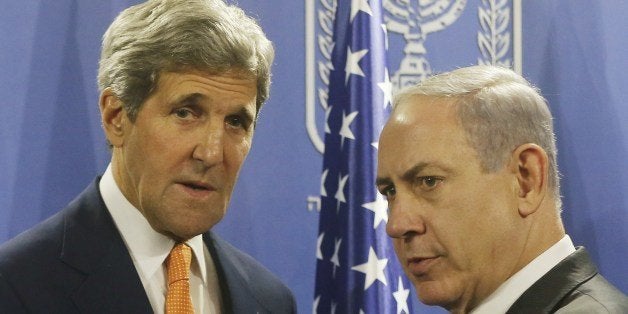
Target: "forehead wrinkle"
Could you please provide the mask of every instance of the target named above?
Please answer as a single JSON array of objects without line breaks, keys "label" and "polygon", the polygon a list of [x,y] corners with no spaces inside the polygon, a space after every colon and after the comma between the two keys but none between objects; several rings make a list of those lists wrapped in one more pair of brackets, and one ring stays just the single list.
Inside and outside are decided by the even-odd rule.
[{"label": "forehead wrinkle", "polygon": [[207,99],[211,101],[211,97],[210,96],[199,93],[190,93],[192,94],[188,94],[176,95],[174,99],[174,103],[189,104],[197,104],[200,100]]},{"label": "forehead wrinkle", "polygon": [[[158,87],[165,86],[169,80],[177,85],[185,85],[190,84],[194,88],[199,88],[203,90],[213,89],[240,94],[246,97],[253,97],[254,103],[257,97],[256,79],[246,76],[238,75],[234,72],[228,71],[221,74],[214,74],[196,70],[179,72],[177,71],[164,71],[160,74],[157,85]],[[253,87],[250,91],[245,87],[250,84]],[[191,88],[189,86],[185,88]]]},{"label": "forehead wrinkle", "polygon": [[453,117],[456,121],[458,120],[459,100],[454,98],[438,96],[416,95],[410,95],[399,102],[392,111],[389,121],[397,123],[401,125],[417,125],[417,120],[423,117],[416,111],[435,110],[440,115],[449,116]]}]

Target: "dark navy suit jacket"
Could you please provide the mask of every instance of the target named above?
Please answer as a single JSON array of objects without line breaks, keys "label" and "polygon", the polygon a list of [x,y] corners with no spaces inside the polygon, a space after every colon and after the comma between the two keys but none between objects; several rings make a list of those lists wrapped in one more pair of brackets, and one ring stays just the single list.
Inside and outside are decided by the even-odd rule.
[{"label": "dark navy suit jacket", "polygon": [[[64,209],[47,220],[0,246],[0,313],[152,313],[152,309],[128,251],[99,193],[98,179]],[[290,290],[273,275],[251,257],[233,247],[208,231],[202,237],[216,265],[221,290],[223,313],[296,313],[295,299]]]},{"label": "dark navy suit jacket", "polygon": [[547,313],[602,313],[623,314],[628,313],[628,298],[600,275],[585,249],[581,247],[562,261],[529,288],[513,305],[507,313],[511,314],[528,313],[532,314]]}]

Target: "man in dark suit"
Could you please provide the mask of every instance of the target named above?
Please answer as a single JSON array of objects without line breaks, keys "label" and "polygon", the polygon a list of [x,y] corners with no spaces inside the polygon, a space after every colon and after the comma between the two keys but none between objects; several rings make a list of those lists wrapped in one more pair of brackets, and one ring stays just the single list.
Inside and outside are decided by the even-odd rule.
[{"label": "man in dark suit", "polygon": [[112,152],[111,162],[106,171],[62,211],[0,247],[0,313],[191,313],[296,313],[294,297],[285,285],[252,258],[219,238],[209,230],[223,218],[240,168],[249,151],[259,109],[268,97],[274,49],[258,25],[237,7],[227,5],[220,0],[155,0],[131,7],[120,14],[104,34],[99,72],[100,108],[103,127]]},{"label": "man in dark suit", "polygon": [[560,216],[561,204],[552,117],[545,100],[525,79],[510,70],[491,66],[473,66],[434,76],[419,84],[400,91],[396,96],[393,111],[381,134],[379,145],[377,185],[380,192],[387,197],[390,211],[387,229],[403,267],[416,289],[418,297],[423,303],[441,306],[454,313],[628,313],[628,298],[600,275],[584,248],[576,248],[565,231]]}]

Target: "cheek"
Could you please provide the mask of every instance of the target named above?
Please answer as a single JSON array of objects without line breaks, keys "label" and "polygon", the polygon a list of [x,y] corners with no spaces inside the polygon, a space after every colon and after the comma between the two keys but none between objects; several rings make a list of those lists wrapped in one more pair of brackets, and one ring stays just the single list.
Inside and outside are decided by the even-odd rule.
[{"label": "cheek", "polygon": [[455,268],[466,268],[465,262],[468,261],[469,253],[478,248],[476,244],[480,244],[477,240],[485,228],[482,221],[477,221],[484,219],[476,214],[474,206],[463,196],[453,196],[439,202],[438,206],[432,210],[436,213],[430,220],[426,221],[427,236],[434,237],[434,249],[448,256],[448,260],[453,263]]},{"label": "cheek", "polygon": [[395,238],[392,239],[393,246],[398,255],[403,254],[403,239]]},{"label": "cheek", "polygon": [[251,147],[251,139],[243,139],[233,143],[228,144],[225,148],[225,157],[228,163],[234,171],[238,172],[242,164],[248,155]]},{"label": "cheek", "polygon": [[463,271],[469,271],[474,272],[483,267],[487,262],[486,258],[492,255],[492,251],[496,248],[496,243],[502,235],[498,235],[496,231],[502,229],[504,221],[493,214],[486,212],[495,209],[488,208],[486,203],[476,202],[477,199],[469,198],[465,198],[463,202],[459,202],[455,209],[451,211],[454,215],[449,215],[435,222],[438,226],[437,236],[439,244],[443,245],[454,268]]},{"label": "cheek", "polygon": [[405,253],[406,250],[404,246],[404,239],[395,238],[393,239],[392,240],[393,246],[397,256],[398,260],[405,269],[405,263],[404,261],[406,260]]},{"label": "cheek", "polygon": [[[182,151],[190,141],[189,137],[181,136],[177,136],[177,132],[166,125],[156,124],[157,125],[143,126],[143,131],[137,134],[135,143],[131,143],[136,146],[143,158],[147,161],[152,161],[161,162],[172,158],[173,153]],[[140,130],[139,126],[137,129]]]}]

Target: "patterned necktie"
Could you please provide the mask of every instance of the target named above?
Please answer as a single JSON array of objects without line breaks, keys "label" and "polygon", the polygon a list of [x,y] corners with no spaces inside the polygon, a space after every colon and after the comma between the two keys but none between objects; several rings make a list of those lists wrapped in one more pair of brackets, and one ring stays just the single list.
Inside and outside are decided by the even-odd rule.
[{"label": "patterned necktie", "polygon": [[177,243],[171,251],[166,261],[168,286],[167,290],[165,312],[167,314],[173,314],[186,313],[184,314],[194,313],[194,308],[191,301],[189,277],[191,260],[192,255],[191,248],[184,243]]}]

